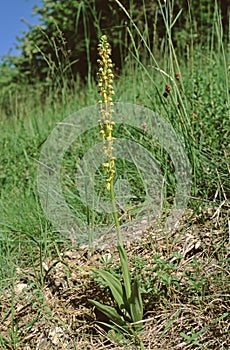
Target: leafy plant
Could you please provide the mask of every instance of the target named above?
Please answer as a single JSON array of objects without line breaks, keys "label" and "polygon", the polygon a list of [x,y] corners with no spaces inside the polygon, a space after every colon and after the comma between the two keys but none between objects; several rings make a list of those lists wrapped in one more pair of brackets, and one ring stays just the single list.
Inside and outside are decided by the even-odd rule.
[{"label": "leafy plant", "polygon": [[191,342],[194,345],[198,346],[202,346],[200,345],[202,344],[197,341],[198,337],[204,333],[207,329],[207,327],[204,328],[197,332],[193,329],[191,330],[191,334],[189,334],[189,335],[183,332],[180,333],[180,335],[184,338],[186,343],[190,344]]},{"label": "leafy plant", "polygon": [[136,331],[140,331],[142,327],[141,321],[143,316],[143,305],[140,290],[137,279],[132,282],[131,278],[126,250],[123,245],[116,207],[113,182],[115,173],[114,166],[115,159],[113,155],[113,137],[112,132],[114,124],[112,120],[112,95],[114,94],[113,85],[112,62],[110,57],[111,49],[106,36],[102,36],[98,49],[100,57],[99,64],[99,88],[103,101],[99,101],[99,104],[102,118],[100,122],[100,131],[104,145],[104,152],[108,160],[103,164],[105,172],[106,188],[110,193],[113,210],[114,221],[117,229],[118,250],[120,259],[122,276],[122,282],[110,272],[103,269],[97,270],[93,270],[96,275],[103,279],[109,288],[115,301],[117,304],[117,308],[107,305],[91,299],[88,300],[95,306],[104,314],[105,314],[115,327],[117,331],[121,331],[134,335]]}]

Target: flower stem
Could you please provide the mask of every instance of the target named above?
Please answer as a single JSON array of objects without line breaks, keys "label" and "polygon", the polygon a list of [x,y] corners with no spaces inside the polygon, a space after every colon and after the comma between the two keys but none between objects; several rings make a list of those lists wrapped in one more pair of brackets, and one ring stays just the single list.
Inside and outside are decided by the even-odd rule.
[{"label": "flower stem", "polygon": [[113,178],[110,184],[110,195],[113,211],[114,222],[116,227],[117,234],[118,246],[122,246],[123,248],[123,242],[121,232],[120,225],[118,217],[118,215],[117,211],[115,198],[114,183]]}]

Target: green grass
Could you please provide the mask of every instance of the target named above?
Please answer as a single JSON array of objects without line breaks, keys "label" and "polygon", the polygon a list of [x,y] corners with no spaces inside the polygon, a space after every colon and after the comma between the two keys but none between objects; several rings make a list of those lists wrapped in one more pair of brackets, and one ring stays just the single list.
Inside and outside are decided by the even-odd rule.
[{"label": "green grass", "polygon": [[[151,264],[148,268],[141,254],[134,256],[133,263],[138,275],[142,290],[149,302],[144,305],[147,312],[155,308],[155,299],[166,306],[176,299],[180,304],[182,299],[177,294],[179,290],[186,303],[195,303],[200,310],[205,309],[205,299],[212,295],[215,300],[215,287],[218,294],[222,287],[226,293],[227,278],[226,273],[227,216],[229,188],[229,91],[229,54],[221,40],[215,45],[211,36],[207,46],[192,46],[188,55],[176,51],[169,40],[166,49],[156,53],[156,57],[149,54],[147,46],[143,60],[139,54],[138,48],[134,46],[121,75],[115,81],[115,101],[135,103],[149,108],[159,114],[171,123],[179,138],[183,142],[192,167],[193,182],[188,209],[193,212],[183,224],[180,237],[187,232],[187,228],[194,225],[199,229],[199,225],[211,232],[210,243],[203,251],[204,260],[190,259],[188,271],[183,272],[180,257],[175,258],[176,263],[171,262],[172,254],[176,254],[169,239],[162,255],[155,247],[156,241],[149,238],[148,244]],[[74,90],[66,90],[60,97],[53,92],[44,98],[39,87],[34,86],[29,89],[23,86],[16,87],[13,96],[5,92],[6,100],[2,101],[0,124],[0,147],[1,151],[0,172],[0,295],[5,296],[14,289],[19,269],[33,271],[32,288],[38,300],[37,313],[32,323],[48,312],[43,293],[46,271],[42,263],[48,259],[60,259],[60,253],[71,248],[73,243],[59,234],[47,219],[41,208],[36,187],[37,166],[42,145],[58,122],[80,109],[97,103],[97,90],[96,83],[92,82],[92,86],[83,86],[77,81]],[[68,150],[63,160],[62,184],[67,202],[84,221],[90,221],[95,225],[102,224],[107,225],[112,216],[90,212],[80,201],[75,184],[76,161],[98,140],[97,129],[74,142]],[[145,147],[154,154],[165,174],[167,184],[165,206],[170,207],[175,184],[171,159],[158,143],[151,142],[146,135],[128,127],[123,129],[115,128],[116,137],[129,137],[142,142]],[[8,331],[8,337],[0,336],[1,348],[17,349],[22,339],[23,332],[14,317],[16,297],[13,291],[8,313],[4,310],[0,320],[6,320],[9,312],[12,321]],[[116,167],[122,178],[127,176],[133,187],[133,200],[127,209],[136,205],[143,195],[143,186],[137,169],[130,164],[119,159]],[[205,213],[207,208],[216,211],[219,219],[218,223],[223,233],[215,247],[215,236]],[[206,331],[205,325],[200,331],[183,329],[181,336],[187,344],[193,344],[199,349],[203,349],[198,337]],[[210,289],[210,281],[203,274],[204,269],[208,269],[207,262],[212,266],[212,259],[216,259],[218,266],[216,273],[212,270],[208,277],[212,278],[212,293]],[[100,198],[105,198],[100,168],[97,175],[95,188]],[[167,98],[163,96],[166,84],[170,84],[173,88]],[[212,326],[221,321],[221,314],[214,316]],[[179,69],[181,76],[180,82],[174,77]],[[172,325],[174,319],[168,319],[168,328]],[[181,275],[187,284],[180,285]],[[167,325],[161,337],[167,332]],[[181,271],[180,278],[175,272]],[[28,329],[33,326],[28,324]]]}]

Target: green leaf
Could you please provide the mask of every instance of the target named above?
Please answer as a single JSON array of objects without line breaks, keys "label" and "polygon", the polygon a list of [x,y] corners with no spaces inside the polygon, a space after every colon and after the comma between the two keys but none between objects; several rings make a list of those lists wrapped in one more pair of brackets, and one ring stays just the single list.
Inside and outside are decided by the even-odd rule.
[{"label": "green leaf", "polygon": [[110,324],[103,322],[98,322],[98,323],[106,326],[112,330],[113,330],[120,333],[120,334],[125,335],[131,335],[129,334],[135,335],[134,331],[133,330],[129,324],[127,322],[126,325],[121,326],[121,325],[116,324],[112,321],[111,320],[111,324]]},{"label": "green leaf", "polygon": [[[133,322],[137,322],[143,319],[143,304],[139,286],[138,283],[139,282],[135,279],[133,284],[132,287],[132,292],[130,302],[130,309]],[[138,324],[136,328],[142,329],[142,324]]]},{"label": "green leaf", "polygon": [[91,299],[89,299],[89,302],[95,306],[104,314],[112,321],[116,324],[120,325],[121,326],[125,325],[126,323],[123,317],[119,315],[115,308],[114,308],[110,306],[105,305],[99,302],[95,301]]},{"label": "green leaf", "polygon": [[125,290],[126,294],[127,301],[129,302],[129,300],[131,296],[131,280],[129,268],[127,256],[126,252],[123,246],[119,244],[118,248],[121,264],[122,273],[123,277]]},{"label": "green leaf", "polygon": [[120,309],[124,314],[125,316],[130,317],[130,316],[127,312],[127,301],[124,289],[123,288],[121,283],[118,278],[117,278],[111,273],[107,271],[103,270],[93,270],[102,278],[103,278],[109,287],[113,296],[117,303]]}]

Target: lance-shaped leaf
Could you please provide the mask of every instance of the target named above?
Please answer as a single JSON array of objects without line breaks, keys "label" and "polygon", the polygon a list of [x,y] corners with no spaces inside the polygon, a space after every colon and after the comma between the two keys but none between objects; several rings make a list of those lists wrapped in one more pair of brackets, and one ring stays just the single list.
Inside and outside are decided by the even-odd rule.
[{"label": "lance-shaped leaf", "polygon": [[123,314],[130,319],[132,319],[131,318],[128,312],[127,301],[125,291],[119,279],[117,278],[111,273],[105,270],[94,270],[94,272],[102,278],[106,283],[110,289],[112,294],[118,305]]},{"label": "lance-shaped leaf", "polygon": [[131,296],[131,280],[129,268],[127,256],[126,252],[123,246],[124,245],[119,245],[118,248],[121,264],[121,268],[123,277],[125,290],[126,294],[126,297],[129,303],[129,300]]},{"label": "lance-shaped leaf", "polygon": [[[143,304],[139,286],[138,283],[139,282],[135,279],[133,284],[132,287],[132,292],[130,302],[130,309],[133,322],[137,322],[143,319]],[[140,329],[142,328],[142,324],[138,324],[140,325],[136,325],[136,328]]]},{"label": "lance-shaped leaf", "polygon": [[112,306],[105,305],[99,302],[95,301],[91,299],[89,299],[89,302],[95,306],[112,321],[116,324],[122,326],[126,325],[126,323],[123,317],[119,315],[115,308],[111,307]]}]

